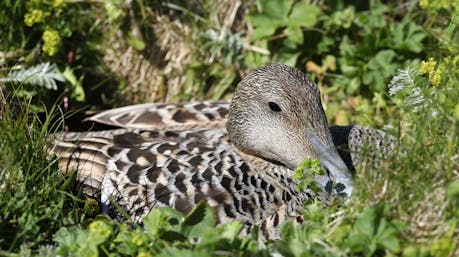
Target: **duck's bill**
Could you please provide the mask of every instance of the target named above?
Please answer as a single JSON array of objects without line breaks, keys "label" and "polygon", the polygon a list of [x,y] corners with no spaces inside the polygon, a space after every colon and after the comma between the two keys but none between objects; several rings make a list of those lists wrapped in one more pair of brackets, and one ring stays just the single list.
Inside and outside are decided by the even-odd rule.
[{"label": "duck's bill", "polygon": [[314,148],[321,163],[322,167],[326,171],[325,177],[317,178],[317,182],[329,193],[330,193],[346,197],[352,196],[353,184],[353,178],[351,173],[337,152],[333,147],[329,147],[325,146],[311,130],[307,130],[307,135],[311,141]]}]

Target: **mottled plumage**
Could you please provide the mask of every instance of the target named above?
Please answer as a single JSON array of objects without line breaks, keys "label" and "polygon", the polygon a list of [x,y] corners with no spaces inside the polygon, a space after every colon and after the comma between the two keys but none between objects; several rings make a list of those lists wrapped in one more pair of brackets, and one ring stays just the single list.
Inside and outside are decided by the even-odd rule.
[{"label": "mottled plumage", "polygon": [[322,147],[334,155],[332,164],[324,168],[328,171],[327,176],[317,180],[340,186],[333,187],[333,193],[350,195],[353,184],[351,174],[337,154],[321,103],[319,90],[312,81],[299,71],[283,64],[273,64],[253,71],[240,82],[230,106],[224,102],[208,102],[171,105],[151,104],[131,106],[100,113],[89,119],[94,121],[122,127],[116,130],[76,133],[75,132],[56,134],[51,152],[58,155],[60,169],[65,172],[75,170],[86,194],[100,198],[105,208],[115,203],[127,211],[138,222],[155,207],[171,206],[187,214],[199,201],[205,201],[213,207],[220,223],[236,219],[250,227],[254,225],[260,226],[266,237],[273,239],[279,238],[278,225],[287,219],[302,220],[299,210],[305,200],[315,197],[322,198],[323,194],[317,196],[309,189],[302,192],[297,191],[297,183],[293,176],[293,171],[305,157],[314,158],[323,156],[311,142],[308,133],[312,133]]}]

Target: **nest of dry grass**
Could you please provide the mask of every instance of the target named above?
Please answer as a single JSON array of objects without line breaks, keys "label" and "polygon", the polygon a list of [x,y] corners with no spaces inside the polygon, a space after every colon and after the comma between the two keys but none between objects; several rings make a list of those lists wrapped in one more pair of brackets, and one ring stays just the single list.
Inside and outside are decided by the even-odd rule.
[{"label": "nest of dry grass", "polygon": [[[248,28],[244,19],[251,3],[244,3],[239,0],[225,0],[223,1],[205,3],[206,6],[193,6],[193,0],[183,6],[170,3],[159,6],[144,6],[142,10],[136,10],[131,5],[129,12],[130,27],[127,31],[120,28],[115,31],[107,42],[105,50],[104,61],[126,86],[118,92],[118,105],[124,105],[145,102],[176,102],[181,100],[180,96],[185,93],[193,95],[193,99],[203,99],[206,94],[198,94],[197,89],[187,88],[188,84],[205,83],[205,81],[194,81],[202,78],[202,76],[191,77],[187,72],[196,63],[210,64],[221,62],[222,55],[201,51],[206,40],[201,31],[216,31],[221,38],[227,32],[245,36]],[[145,49],[139,51],[127,41],[126,33],[136,34],[138,38],[144,39],[149,36]],[[213,10],[207,14],[206,10]]]}]

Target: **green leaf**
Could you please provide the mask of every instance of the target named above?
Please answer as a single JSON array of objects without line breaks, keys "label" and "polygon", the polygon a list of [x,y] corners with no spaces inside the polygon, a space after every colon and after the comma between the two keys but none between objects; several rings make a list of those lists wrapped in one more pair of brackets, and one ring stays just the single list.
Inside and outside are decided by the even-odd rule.
[{"label": "green leaf", "polygon": [[368,67],[372,69],[378,69],[382,67],[386,67],[387,65],[391,63],[396,54],[393,50],[383,50],[379,52],[378,51],[377,55],[368,62]]},{"label": "green leaf", "polygon": [[161,236],[161,232],[166,230],[170,230],[177,229],[177,225],[182,221],[183,217],[182,213],[172,208],[166,207],[162,207],[164,208],[160,208],[152,210],[143,220],[144,225],[146,233],[149,237],[153,239],[157,239]]},{"label": "green leaf", "polygon": [[130,33],[129,33],[127,37],[127,40],[129,44],[130,45],[136,49],[136,50],[141,51],[145,49],[146,45],[146,44],[142,39],[135,36],[134,34]]},{"label": "green leaf", "polygon": [[274,59],[275,61],[279,61],[286,64],[291,66],[295,66],[296,63],[298,58],[301,53],[302,52],[290,51],[288,49],[284,49],[286,50],[278,53],[277,53]]},{"label": "green leaf", "polygon": [[271,26],[274,24],[267,24],[269,25],[264,25],[258,26],[254,29],[254,33],[253,36],[254,40],[257,40],[265,38],[269,36],[273,35],[277,27],[275,26]]},{"label": "green leaf", "polygon": [[72,89],[71,97],[76,100],[80,102],[84,102],[86,98],[85,97],[85,92],[83,87],[83,83],[84,75],[78,78],[76,76],[74,73],[73,69],[66,67],[62,75],[70,84]]},{"label": "green leaf", "polygon": [[262,0],[260,1],[261,7],[261,13],[266,16],[272,19],[273,23],[274,22],[278,21],[284,23],[282,24],[286,24],[288,14],[292,5],[293,0]]},{"label": "green leaf", "polygon": [[386,81],[395,73],[397,66],[393,61],[396,55],[396,53],[392,50],[380,50],[372,59],[371,58],[367,64],[368,71],[363,74],[362,82],[367,85],[372,85],[373,89],[380,90],[385,90],[386,86]]},{"label": "green leaf", "polygon": [[202,235],[201,240],[201,246],[203,246],[216,243],[216,242],[224,240],[228,240],[232,241],[236,239],[239,235],[242,230],[244,225],[237,221],[232,222],[220,225],[215,228],[206,230]]},{"label": "green leaf", "polygon": [[130,256],[135,256],[140,246],[150,242],[150,239],[148,239],[143,231],[138,228],[134,230],[130,230],[126,224],[121,224],[119,227],[119,231],[117,236],[113,241],[117,246],[117,250],[122,254]]},{"label": "green leaf", "polygon": [[280,230],[280,234],[281,234],[283,239],[288,240],[292,238],[294,238],[295,234],[295,229],[294,224],[290,221],[288,221],[281,225]]},{"label": "green leaf", "polygon": [[356,232],[362,235],[368,236],[372,236],[375,232],[375,228],[373,223],[375,218],[375,210],[372,208],[366,211],[361,215],[357,218],[354,228]]},{"label": "green leaf", "polygon": [[58,243],[61,246],[65,246],[69,247],[77,245],[80,231],[77,227],[73,227],[67,228],[68,227],[63,227],[57,231],[54,236],[53,241]]},{"label": "green leaf", "polygon": [[184,235],[190,239],[201,236],[207,229],[215,227],[216,223],[216,219],[212,208],[204,202],[202,201],[186,216],[184,221],[182,224],[181,230]]},{"label": "green leaf", "polygon": [[422,28],[417,25],[413,22],[409,21],[410,22],[399,23],[395,24],[392,33],[392,39],[396,49],[407,50],[415,53],[419,53],[423,50],[423,46],[422,42],[425,37],[427,37],[427,33],[422,30]]},{"label": "green leaf", "polygon": [[261,7],[259,11],[252,12],[249,16],[250,23],[255,27],[254,32],[254,38],[255,40],[267,37],[268,36],[273,35],[277,28],[284,27],[286,26],[288,13],[292,4],[292,0],[283,1],[281,0],[264,0],[259,2]]},{"label": "green leaf", "polygon": [[318,17],[322,12],[320,8],[314,5],[308,3],[304,1],[303,1],[296,3],[293,7],[287,23],[289,27],[291,26],[300,27],[300,26],[309,28],[313,27],[317,24],[318,20]]},{"label": "green leaf", "polygon": [[400,247],[399,240],[394,236],[391,236],[387,237],[381,238],[379,242],[383,247],[388,249],[392,251],[393,252],[398,252],[400,251]]},{"label": "green leaf", "polygon": [[288,36],[287,40],[288,40],[295,44],[302,44],[303,42],[303,33],[301,27],[297,26],[290,26],[287,28]]},{"label": "green leaf", "polygon": [[202,251],[187,249],[181,249],[174,247],[167,247],[161,252],[162,253],[156,256],[161,257],[204,257],[211,256],[206,250]]},{"label": "green leaf", "polygon": [[333,38],[326,36],[325,35],[317,46],[317,47],[318,54],[327,53],[335,44],[335,40],[334,42]]},{"label": "green leaf", "polygon": [[448,198],[453,199],[459,199],[459,181],[454,181],[449,184],[447,188],[447,194]]}]

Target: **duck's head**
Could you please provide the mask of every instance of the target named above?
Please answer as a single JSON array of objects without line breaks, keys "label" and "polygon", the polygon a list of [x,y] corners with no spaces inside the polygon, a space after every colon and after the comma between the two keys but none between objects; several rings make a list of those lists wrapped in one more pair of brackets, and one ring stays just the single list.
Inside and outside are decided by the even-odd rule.
[{"label": "duck's head", "polygon": [[[337,165],[322,162],[324,169],[328,171],[330,180],[334,184],[344,184],[337,189],[349,195],[352,188],[352,176],[339,156],[334,149],[332,139],[324,111],[321,104],[320,91],[313,81],[307,77],[301,72],[289,66],[282,64],[273,64],[253,70],[239,83],[231,103],[228,118],[227,129],[231,141],[240,151],[268,160],[278,162],[293,170],[302,163],[304,158],[321,158],[324,153],[318,153],[315,144],[319,143],[323,147],[336,154],[331,158],[337,158]],[[311,139],[311,135],[315,135],[315,139]]]}]

